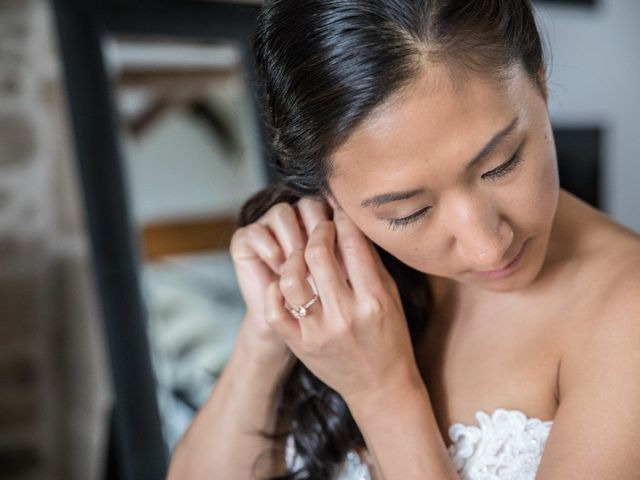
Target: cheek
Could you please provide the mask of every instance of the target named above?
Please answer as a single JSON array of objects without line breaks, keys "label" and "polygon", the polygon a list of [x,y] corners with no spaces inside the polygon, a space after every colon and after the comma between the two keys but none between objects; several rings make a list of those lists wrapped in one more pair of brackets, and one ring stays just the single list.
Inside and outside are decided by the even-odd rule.
[{"label": "cheek", "polygon": [[375,244],[403,262],[415,268],[415,262],[424,255],[419,246],[421,243],[411,236],[401,232],[395,232],[387,228],[384,223],[376,224],[372,224],[354,219],[354,222],[367,238]]},{"label": "cheek", "polygon": [[428,274],[441,275],[446,276],[450,274],[451,266],[448,260],[449,256],[444,253],[433,248],[427,248],[424,242],[420,247],[416,247],[413,251],[408,254],[404,262],[415,269]]},{"label": "cheek", "polygon": [[546,160],[535,169],[528,183],[528,198],[529,210],[528,214],[531,224],[539,229],[550,229],[554,217],[559,195],[559,181],[555,151],[547,149],[544,153]]},{"label": "cheek", "polygon": [[513,224],[516,235],[528,236],[533,235],[542,236],[549,231],[555,215],[559,193],[559,181],[555,148],[551,132],[547,132],[536,139],[525,153],[526,157],[523,166],[523,170],[518,179],[507,188],[500,191],[500,203],[502,210]]},{"label": "cheek", "polygon": [[532,196],[537,206],[536,208],[538,221],[545,224],[550,228],[556,210],[559,193],[559,176],[558,172],[556,150],[551,125],[547,123],[542,137],[539,153],[540,157],[544,159],[535,170],[531,184],[532,192]]},{"label": "cheek", "polygon": [[405,264],[419,271],[427,273],[436,274],[447,271],[446,260],[447,256],[443,254],[433,242],[433,238],[421,238],[417,235],[412,235],[408,232],[388,232],[382,231],[386,228],[383,225],[380,232],[373,232],[368,235],[369,239]]}]

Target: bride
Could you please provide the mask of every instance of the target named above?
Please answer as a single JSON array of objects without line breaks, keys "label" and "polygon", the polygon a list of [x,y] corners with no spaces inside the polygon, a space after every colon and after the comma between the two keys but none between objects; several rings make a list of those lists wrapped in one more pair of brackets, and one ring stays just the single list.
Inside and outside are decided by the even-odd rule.
[{"label": "bride", "polygon": [[175,450],[168,477],[174,479],[472,479],[640,479],[640,237],[559,187],[556,152],[548,111],[548,92],[543,50],[529,1],[373,0],[275,0],[265,2],[255,39],[254,58],[267,95],[267,121],[282,180],[253,197],[244,208],[230,248],[247,311],[235,348],[219,382]]}]

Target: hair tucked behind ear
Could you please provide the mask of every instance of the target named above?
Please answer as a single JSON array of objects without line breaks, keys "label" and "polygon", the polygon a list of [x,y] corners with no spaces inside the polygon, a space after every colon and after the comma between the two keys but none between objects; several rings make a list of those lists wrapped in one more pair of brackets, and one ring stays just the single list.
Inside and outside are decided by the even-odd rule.
[{"label": "hair tucked behind ear", "polygon": [[[329,193],[328,182],[332,171],[331,155],[365,120],[415,81],[420,74],[438,66],[445,67],[453,81],[465,80],[470,75],[485,75],[499,84],[509,78],[514,66],[522,68],[543,93],[540,73],[544,71],[543,50],[529,0],[286,0],[266,0],[258,20],[253,51],[258,77],[265,91],[265,121],[281,182],[258,193],[244,205],[239,220],[240,226],[254,222],[272,206],[280,202],[296,203],[302,196],[323,197]],[[275,440],[292,435],[302,468],[271,480],[331,479],[349,449],[364,445],[363,437],[342,397],[315,376],[299,361],[284,381],[276,397],[279,425],[285,426],[283,431],[259,433]],[[378,248],[384,263],[398,285],[413,345],[420,339],[428,318],[431,296],[425,276]]]}]

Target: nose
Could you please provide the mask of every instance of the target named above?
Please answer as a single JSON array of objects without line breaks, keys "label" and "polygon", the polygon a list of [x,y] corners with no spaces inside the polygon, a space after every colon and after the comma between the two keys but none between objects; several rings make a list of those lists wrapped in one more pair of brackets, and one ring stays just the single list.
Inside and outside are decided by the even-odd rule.
[{"label": "nose", "polygon": [[490,202],[481,202],[476,199],[473,201],[469,201],[458,204],[452,223],[453,233],[458,254],[463,264],[474,270],[481,271],[489,271],[502,268],[511,258],[505,258],[514,239],[514,233],[509,223],[502,216],[499,210]]}]

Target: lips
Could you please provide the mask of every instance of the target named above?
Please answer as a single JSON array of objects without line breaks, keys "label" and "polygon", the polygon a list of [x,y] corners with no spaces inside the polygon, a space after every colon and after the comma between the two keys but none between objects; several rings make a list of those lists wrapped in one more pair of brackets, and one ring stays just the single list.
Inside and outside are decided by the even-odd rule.
[{"label": "lips", "polygon": [[481,271],[477,273],[492,273],[499,272],[508,268],[518,260],[522,252],[524,245],[523,243],[523,245],[519,251],[513,259],[502,267],[494,270],[486,271]]}]

